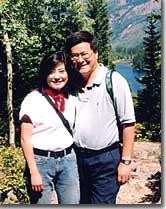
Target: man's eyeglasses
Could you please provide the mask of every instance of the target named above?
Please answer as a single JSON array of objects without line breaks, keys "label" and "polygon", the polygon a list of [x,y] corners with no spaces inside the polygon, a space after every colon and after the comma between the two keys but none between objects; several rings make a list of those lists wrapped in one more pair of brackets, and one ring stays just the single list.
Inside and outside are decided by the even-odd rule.
[{"label": "man's eyeglasses", "polygon": [[93,52],[93,50],[91,53],[85,52],[83,52],[79,54],[75,53],[75,55],[73,52],[73,55],[72,53],[70,57],[72,61],[77,61],[79,59],[80,55],[82,59],[86,60],[90,58],[92,56]]}]

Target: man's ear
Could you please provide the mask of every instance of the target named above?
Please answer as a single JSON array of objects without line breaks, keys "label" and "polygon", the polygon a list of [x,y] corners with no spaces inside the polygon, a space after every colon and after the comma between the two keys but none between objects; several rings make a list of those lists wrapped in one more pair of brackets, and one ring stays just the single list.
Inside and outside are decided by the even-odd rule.
[{"label": "man's ear", "polygon": [[98,50],[95,51],[96,57],[97,61],[98,59]]}]

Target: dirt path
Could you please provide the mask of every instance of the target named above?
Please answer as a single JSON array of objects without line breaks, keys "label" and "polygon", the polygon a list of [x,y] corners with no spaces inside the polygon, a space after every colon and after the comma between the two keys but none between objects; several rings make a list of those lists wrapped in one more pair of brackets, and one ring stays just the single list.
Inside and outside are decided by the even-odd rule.
[{"label": "dirt path", "polygon": [[139,143],[137,142],[134,147],[134,151],[132,167],[133,168],[132,177],[129,181],[129,182],[122,186],[121,185],[120,191],[118,195],[117,202],[117,204],[161,204],[161,167],[159,159],[159,157],[161,153],[161,144],[159,143],[150,143],[148,142],[144,143],[144,142]]}]

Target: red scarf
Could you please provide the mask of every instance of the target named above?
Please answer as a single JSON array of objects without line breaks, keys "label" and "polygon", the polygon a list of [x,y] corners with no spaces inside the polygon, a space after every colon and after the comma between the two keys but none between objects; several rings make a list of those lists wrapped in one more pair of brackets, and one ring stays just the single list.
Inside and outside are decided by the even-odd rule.
[{"label": "red scarf", "polygon": [[65,101],[64,97],[65,98],[64,94],[60,93],[57,93],[53,90],[49,88],[45,88],[47,89],[44,89],[44,92],[48,95],[52,97],[54,101],[55,109],[56,107],[59,111],[64,112],[65,106]]}]

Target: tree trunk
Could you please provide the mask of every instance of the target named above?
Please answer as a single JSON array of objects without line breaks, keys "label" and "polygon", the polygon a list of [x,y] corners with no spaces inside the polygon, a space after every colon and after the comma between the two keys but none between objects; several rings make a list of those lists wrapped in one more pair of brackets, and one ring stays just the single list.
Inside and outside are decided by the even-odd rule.
[{"label": "tree trunk", "polygon": [[13,102],[12,93],[13,93],[12,90],[13,90],[12,85],[13,80],[12,69],[12,57],[11,48],[8,36],[8,33],[5,33],[4,38],[4,43],[6,44],[6,48],[7,64],[8,77],[7,84],[8,88],[7,93],[7,105],[8,111],[9,127],[9,144],[15,144],[15,129],[14,122],[13,111],[13,107],[12,100]]}]

